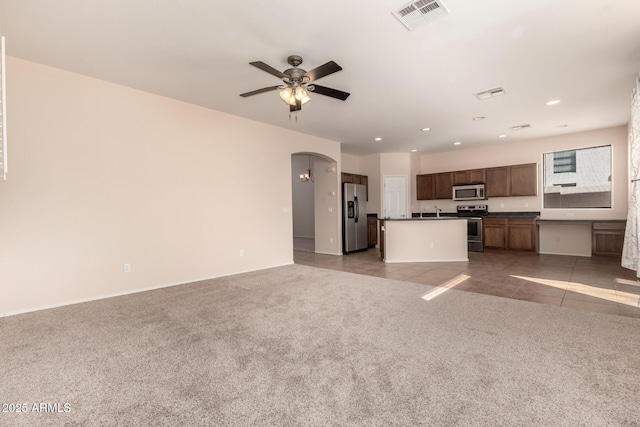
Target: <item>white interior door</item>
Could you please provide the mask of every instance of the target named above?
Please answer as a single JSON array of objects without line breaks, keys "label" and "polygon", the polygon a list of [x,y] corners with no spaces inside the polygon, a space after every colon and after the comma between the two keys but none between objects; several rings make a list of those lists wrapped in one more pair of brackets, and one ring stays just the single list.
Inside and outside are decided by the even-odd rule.
[{"label": "white interior door", "polygon": [[383,183],[384,187],[384,191],[383,195],[384,199],[384,217],[395,218],[407,218],[407,176],[384,176]]}]

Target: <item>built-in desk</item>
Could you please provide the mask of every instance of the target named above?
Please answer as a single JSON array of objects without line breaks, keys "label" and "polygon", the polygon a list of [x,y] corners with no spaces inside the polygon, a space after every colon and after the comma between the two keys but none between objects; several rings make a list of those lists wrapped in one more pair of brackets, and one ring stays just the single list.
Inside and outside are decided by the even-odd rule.
[{"label": "built-in desk", "polygon": [[[538,218],[536,222],[538,237],[540,244],[540,253],[550,253],[568,255],[591,256],[595,255],[602,256],[621,256],[623,246],[626,220],[576,220],[542,219]],[[569,245],[573,245],[573,251]]]}]

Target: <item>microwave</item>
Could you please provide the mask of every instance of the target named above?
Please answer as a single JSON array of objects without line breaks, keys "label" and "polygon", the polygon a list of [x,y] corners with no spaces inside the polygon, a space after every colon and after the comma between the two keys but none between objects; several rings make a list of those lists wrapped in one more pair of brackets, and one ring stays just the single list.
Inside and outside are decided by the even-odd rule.
[{"label": "microwave", "polygon": [[453,187],[453,197],[452,197],[454,201],[477,200],[482,200],[486,199],[485,194],[485,183],[478,183],[477,184],[455,185]]}]

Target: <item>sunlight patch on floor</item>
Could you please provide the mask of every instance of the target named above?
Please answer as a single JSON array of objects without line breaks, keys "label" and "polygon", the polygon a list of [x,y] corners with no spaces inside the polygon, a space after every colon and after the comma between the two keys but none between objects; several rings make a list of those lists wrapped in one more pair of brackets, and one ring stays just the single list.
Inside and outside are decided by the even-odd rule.
[{"label": "sunlight patch on floor", "polygon": [[[626,292],[612,289],[607,289],[576,282],[570,282],[522,276],[510,275],[512,277],[561,289],[565,289],[569,292],[573,292],[592,297],[631,306],[638,306],[640,302],[640,296]],[[627,282],[623,279],[615,279],[619,283]]]},{"label": "sunlight patch on floor", "polygon": [[452,288],[456,286],[466,280],[470,278],[470,275],[461,274],[442,284],[438,287],[434,289],[422,296],[425,301],[430,301],[436,297],[442,294]]},{"label": "sunlight patch on floor", "polygon": [[637,281],[639,280],[633,280],[618,278],[617,279],[616,277],[615,282],[619,284],[629,285],[633,286],[640,287],[640,282]]}]

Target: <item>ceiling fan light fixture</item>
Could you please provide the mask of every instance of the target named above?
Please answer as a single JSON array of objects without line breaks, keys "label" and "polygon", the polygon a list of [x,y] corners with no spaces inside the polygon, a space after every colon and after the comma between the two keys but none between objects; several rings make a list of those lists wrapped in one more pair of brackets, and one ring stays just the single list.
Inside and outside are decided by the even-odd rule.
[{"label": "ceiling fan light fixture", "polygon": [[286,104],[291,105],[296,105],[296,101],[300,101],[299,102],[304,105],[311,100],[308,94],[305,89],[299,86],[294,89],[289,87],[284,88],[279,94],[281,98]]}]

